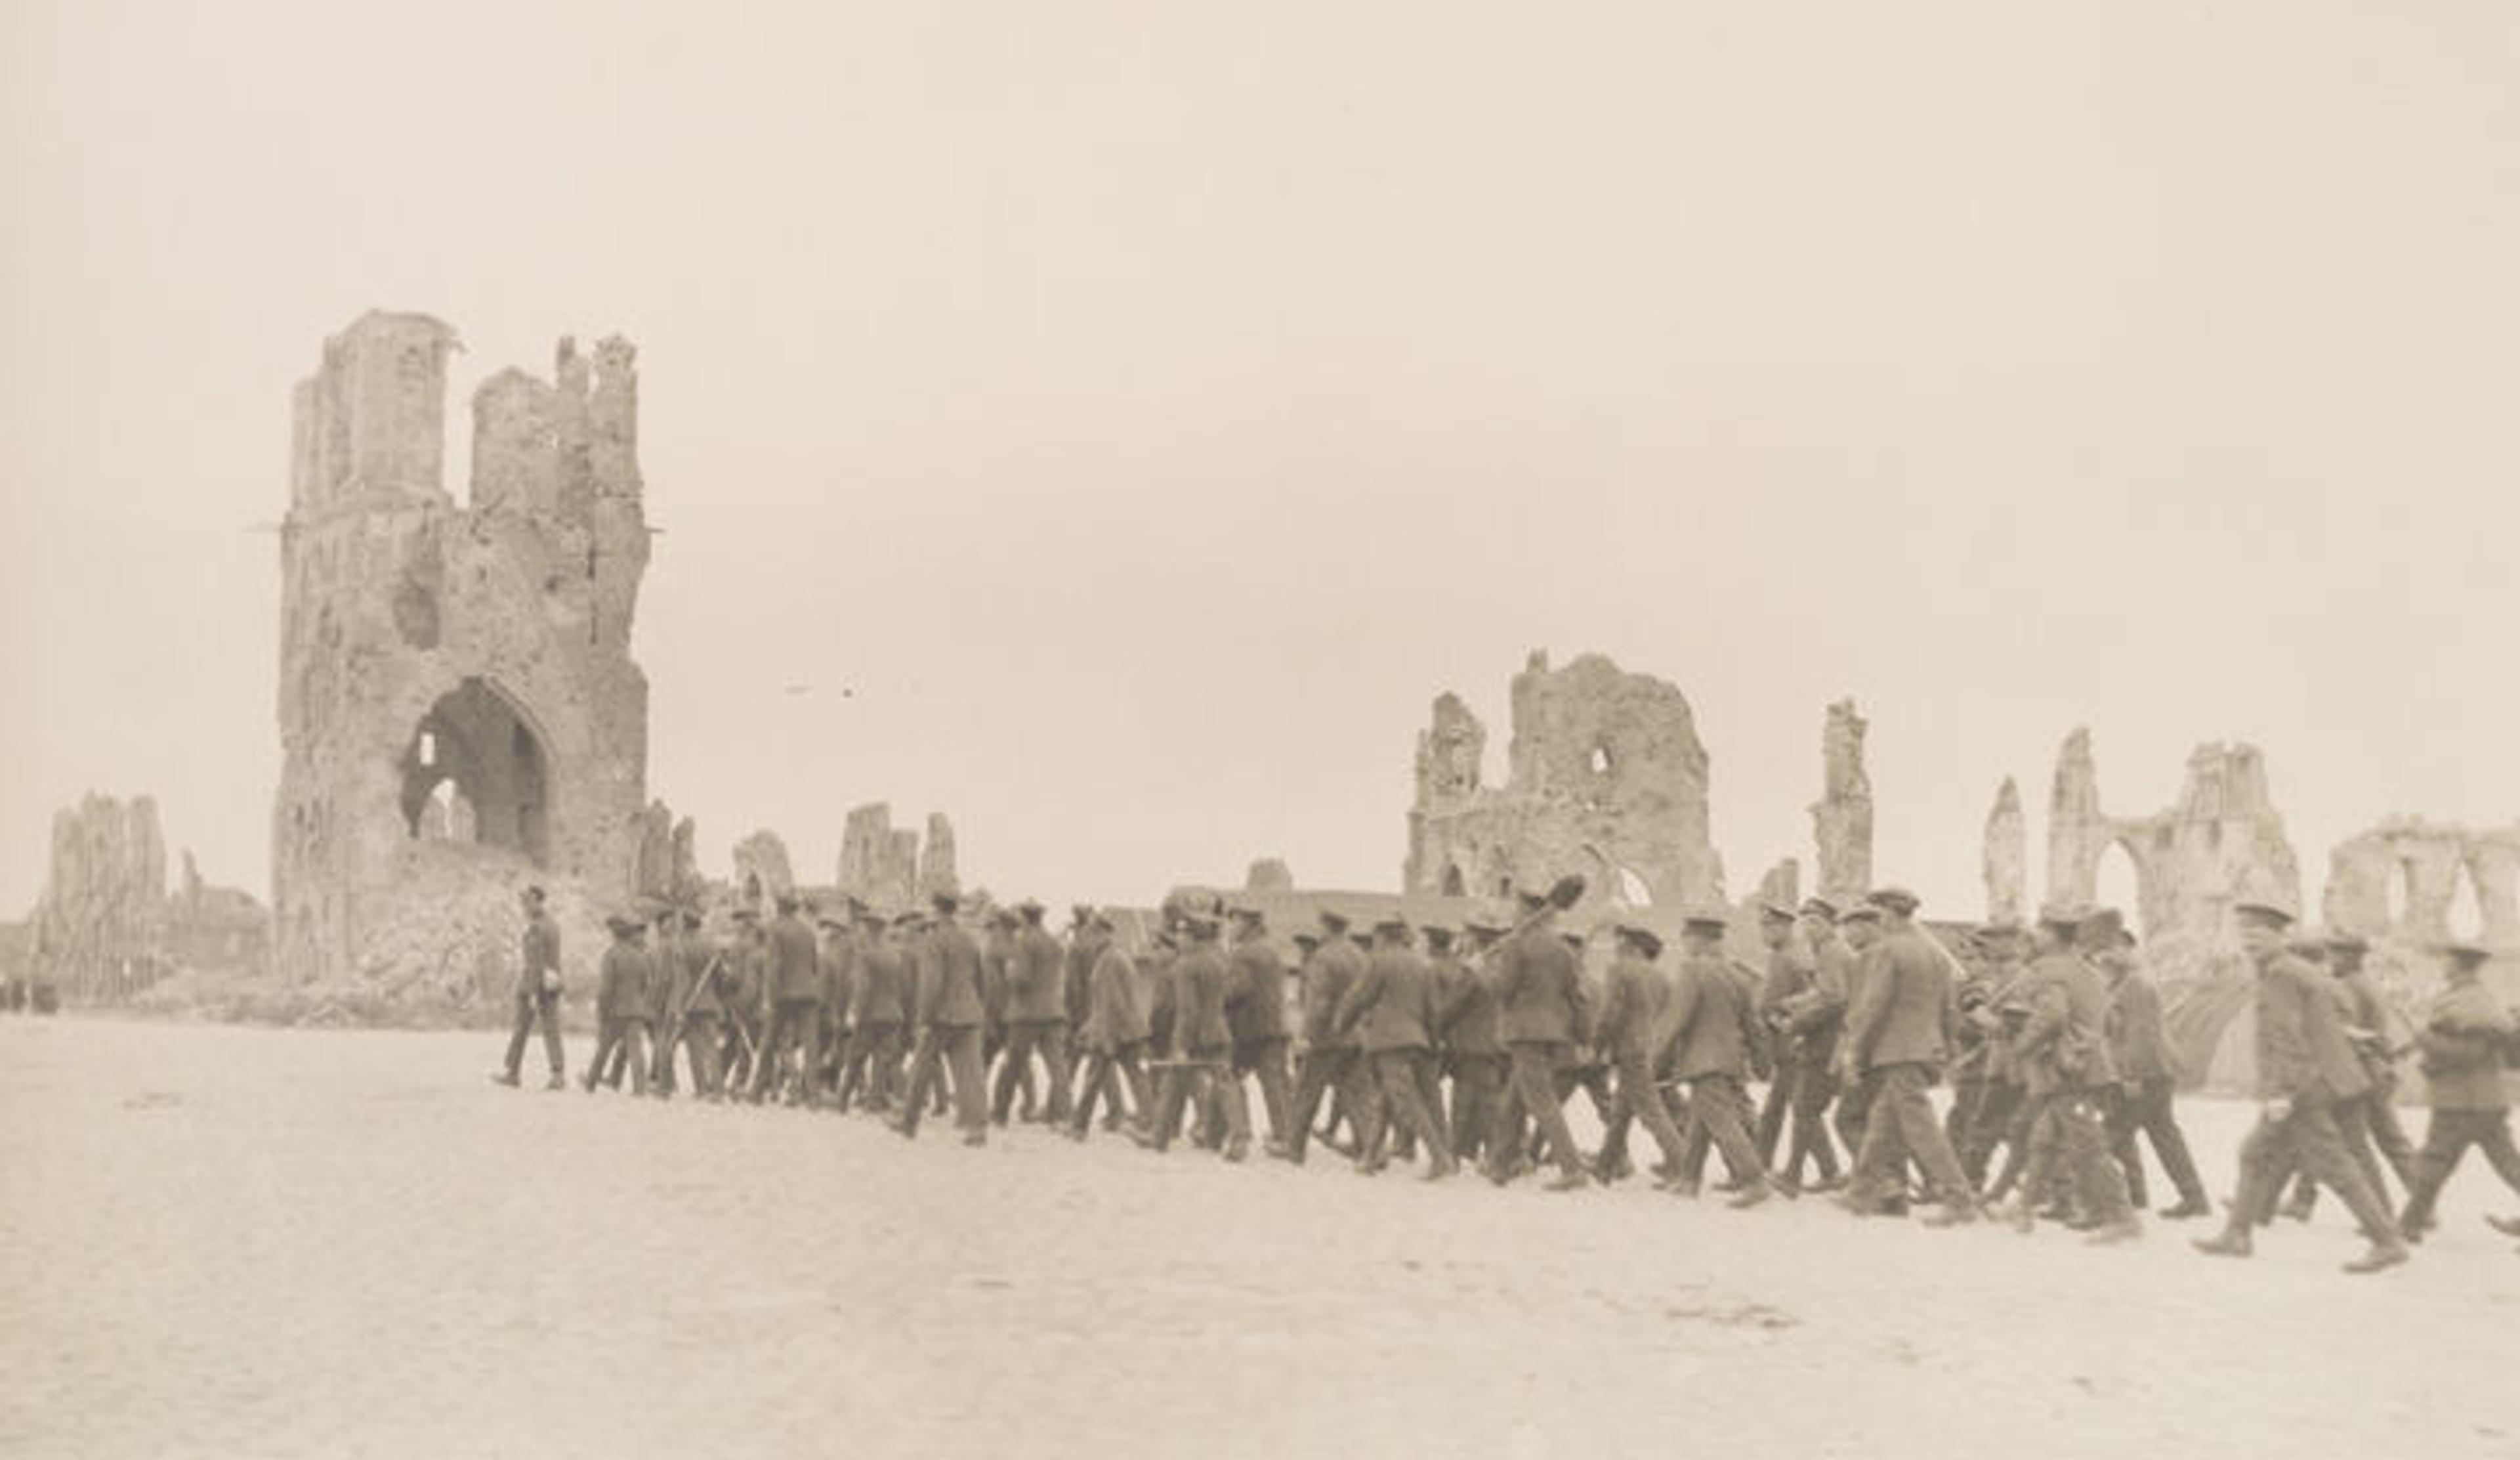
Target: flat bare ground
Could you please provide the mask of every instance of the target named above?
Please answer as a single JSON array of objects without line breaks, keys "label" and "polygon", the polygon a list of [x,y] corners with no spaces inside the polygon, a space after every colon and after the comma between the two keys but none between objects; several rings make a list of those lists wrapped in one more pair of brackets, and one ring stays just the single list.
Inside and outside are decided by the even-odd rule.
[{"label": "flat bare ground", "polygon": [[[1102,1134],[1084,1149],[1027,1128],[968,1151],[940,1126],[911,1146],[863,1118],[497,1089],[482,1079],[502,1041],[482,1034],[297,1031],[12,1018],[0,1029],[0,1454],[118,1456],[1002,1455],[1776,1455],[2509,1456],[2520,1452],[2520,1259],[2478,1213],[2520,1209],[2472,1159],[2413,1264],[2372,1279],[2337,1273],[2359,1245],[2331,1201],[2309,1229],[2280,1223],[2248,1263],[2202,1258],[2166,1223],[2133,1249],[2088,1250],[2066,1234],[1857,1220],[1817,1201],[1742,1212],[1625,1187],[1571,1195],[1355,1176],[1336,1161],[1230,1167],[1192,1150],[1159,1160]],[[2245,1106],[2194,1101],[2183,1110],[2213,1190],[2228,1191]]]}]

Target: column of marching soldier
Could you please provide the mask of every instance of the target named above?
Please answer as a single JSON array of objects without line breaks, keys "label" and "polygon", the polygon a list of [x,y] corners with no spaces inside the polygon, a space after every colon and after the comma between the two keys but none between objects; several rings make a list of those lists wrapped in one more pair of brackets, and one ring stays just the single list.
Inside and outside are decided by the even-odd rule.
[{"label": "column of marching soldier", "polygon": [[[1063,936],[1047,930],[1037,901],[990,912],[975,938],[950,895],[925,910],[821,912],[783,894],[770,921],[739,905],[713,930],[690,907],[612,917],[598,995],[599,1044],[581,1083],[671,1096],[683,1068],[698,1098],[766,1100],[877,1115],[906,1138],[950,1107],[965,1144],[984,1145],[988,1124],[1036,1119],[1082,1143],[1095,1121],[1159,1153],[1182,1139],[1244,1163],[1254,1139],[1245,1085],[1259,1088],[1269,1156],[1299,1164],[1318,1139],[1370,1174],[1423,1156],[1427,1180],[1453,1176],[1466,1161],[1500,1186],[1553,1163],[1552,1191],[1633,1176],[1628,1132],[1641,1124],[1658,1147],[1657,1188],[1696,1197],[1710,1150],[1721,1155],[1735,1208],[1821,1190],[1857,1215],[1895,1216],[1928,1204],[1928,1226],[2053,1218],[2105,1245],[2140,1236],[2146,1139],[2177,1196],[2164,1219],[2212,1213],[2175,1115],[2178,1061],[2133,937],[2113,909],[2048,909],[2033,928],[1988,925],[1954,958],[1914,925],[1914,894],[1888,887],[1842,910],[1823,899],[1762,908],[1763,971],[1725,956],[1726,918],[1689,916],[1670,964],[1653,930],[1615,924],[1612,960],[1597,982],[1585,971],[1586,935],[1557,927],[1566,885],[1521,897],[1521,917],[1469,916],[1459,929],[1387,920],[1359,935],[1336,910],[1292,936],[1300,966],[1284,966],[1255,906],[1170,903],[1145,950],[1124,948],[1114,914],[1080,905]],[[2247,903],[2234,910],[2254,980],[2260,1118],[2244,1144],[2223,1233],[2193,1245],[2213,1255],[2248,1255],[2254,1231],[2280,1213],[2306,1219],[2320,1185],[2342,1198],[2370,1245],[2347,1271],[2395,1266],[2430,1225],[2437,1193],[2471,1144],[2520,1192],[2502,1070],[2520,1059],[2514,1018],[2481,987],[2482,947],[2447,945],[2445,980],[2414,1037],[2431,1097],[2431,1128],[2419,1149],[2398,1127],[2384,1005],[2353,937],[2296,937],[2282,909]],[[530,889],[516,1023],[500,1083],[515,1086],[530,1033],[540,1025],[555,1089],[563,1087],[558,933]],[[1580,1089],[1599,1114],[1604,1136],[1590,1155],[1577,1147],[1563,1106]],[[1938,1118],[1927,1091],[1948,1077],[1954,1097]],[[2390,1173],[2408,1189],[2402,1209],[2388,1200]]]}]

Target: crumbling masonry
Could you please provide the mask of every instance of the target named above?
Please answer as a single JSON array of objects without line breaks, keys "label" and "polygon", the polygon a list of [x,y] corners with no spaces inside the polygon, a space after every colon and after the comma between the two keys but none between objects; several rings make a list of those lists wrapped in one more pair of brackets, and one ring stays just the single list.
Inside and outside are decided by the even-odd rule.
[{"label": "crumbling masonry", "polygon": [[650,546],[637,455],[637,383],[632,345],[609,338],[588,357],[562,339],[551,382],[511,368],[475,390],[470,504],[458,507],[443,485],[445,363],[458,342],[446,324],[420,314],[370,312],[327,342],[318,373],[295,389],[292,499],[283,533],[282,672],[278,706],[285,755],[272,837],[277,965],[292,981],[344,975],[449,946],[452,932],[469,926],[505,942],[517,888],[531,880],[564,881],[598,902],[627,897],[641,873],[648,683],[630,656],[630,630]]},{"label": "crumbling masonry", "polygon": [[2076,729],[2061,748],[2052,785],[2048,826],[2048,901],[2079,907],[2095,901],[2100,859],[2112,844],[2124,848],[2133,863],[2138,891],[2138,912],[2145,938],[2209,948],[2232,938],[2229,909],[2234,902],[2259,899],[2293,910],[2302,906],[2297,860],[2270,798],[2263,758],[2253,746],[2204,745],[2191,753],[2179,801],[2162,812],[2139,818],[2111,817],[2102,812],[2088,730]]},{"label": "crumbling masonry", "polygon": [[1456,695],[1446,693],[1434,703],[1432,724],[1419,736],[1403,891],[1412,894],[1500,896],[1518,889],[1544,889],[1558,876],[1580,872],[1589,879],[1588,900],[1669,906],[1701,905],[1723,901],[1723,872],[1709,833],[1709,763],[1685,696],[1667,681],[1622,671],[1604,656],[1587,655],[1556,670],[1537,652],[1512,684],[1508,783],[1501,789],[1480,784],[1486,730]]}]

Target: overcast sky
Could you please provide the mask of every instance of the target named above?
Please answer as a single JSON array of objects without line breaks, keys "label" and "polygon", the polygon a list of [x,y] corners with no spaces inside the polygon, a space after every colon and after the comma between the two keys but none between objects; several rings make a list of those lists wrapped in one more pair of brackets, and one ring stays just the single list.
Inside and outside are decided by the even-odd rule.
[{"label": "overcast sky", "polygon": [[1950,914],[1979,910],[1979,831],[2001,778],[2020,777],[2037,849],[2056,744],[2088,723],[2111,811],[2165,805],[2196,742],[2258,742],[2317,899],[2329,845],[2393,810],[2488,825],[2520,815],[2511,651],[2520,643],[2520,8],[2502,0],[1601,4],[814,4],[780,20],[691,4],[164,5],[18,2],[0,8],[0,911],[37,896],[52,811],[89,790],[151,794],[208,878],[267,892],[279,583],[292,383],[314,371],[323,339],[370,306],[433,312],[460,331],[448,417],[504,365],[548,372],[555,338],[624,332],[641,346],[644,463],[657,540],[635,639],[653,688],[650,791],[698,818],[707,867],[756,826],[781,832],[808,879],[829,880],[849,804],[955,817],[968,880],[1052,898],[1138,898],[1282,854],[1306,886],[1397,887],[1414,736],[1446,687],[1486,716],[1501,779],[1507,683],[1529,650],[1601,651],[1685,689],[1713,758],[1714,829],[1736,893],[1808,841],[1824,704],[1851,694],[1871,720],[1879,869]]}]

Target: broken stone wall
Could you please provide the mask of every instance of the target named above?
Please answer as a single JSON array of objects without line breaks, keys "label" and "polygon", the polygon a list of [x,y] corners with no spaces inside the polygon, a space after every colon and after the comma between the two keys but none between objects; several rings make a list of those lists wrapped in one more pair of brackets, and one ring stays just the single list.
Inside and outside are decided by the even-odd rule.
[{"label": "broken stone wall", "polygon": [[1435,701],[1432,725],[1419,737],[1403,890],[1411,895],[1502,896],[1518,888],[1546,888],[1562,875],[1579,872],[1588,878],[1587,901],[1675,906],[1723,901],[1723,873],[1708,831],[1708,760],[1686,699],[1676,687],[1652,676],[1625,673],[1603,656],[1586,655],[1556,670],[1537,652],[1512,683],[1508,779],[1500,789],[1480,784],[1485,729],[1455,695]]},{"label": "broken stone wall", "polygon": [[2086,906],[2096,900],[2100,859],[2113,846],[2125,848],[2136,873],[2140,925],[2147,942],[2184,950],[2227,949],[2236,944],[2229,912],[2235,902],[2256,899],[2298,911],[2302,904],[2297,859],[2271,798],[2262,756],[2253,746],[2208,744],[2190,753],[2181,797],[2168,810],[2138,818],[2113,817],[2102,811],[2088,732],[2077,728],[2060,752],[2051,793],[2048,895],[2050,902]]},{"label": "broken stone wall", "polygon": [[509,369],[475,390],[470,505],[457,507],[443,484],[445,359],[458,345],[450,328],[425,315],[370,312],[328,342],[317,373],[295,390],[292,499],[284,529],[280,721],[285,758],[272,834],[275,957],[286,979],[391,976],[379,960],[405,956],[380,931],[439,917],[495,921],[519,880],[574,883],[596,903],[626,902],[639,885],[647,745],[647,681],[628,652],[638,590],[650,555],[636,444],[636,354],[626,342],[606,340],[590,359],[562,340],[551,382]]},{"label": "broken stone wall", "polygon": [[851,808],[845,820],[834,887],[837,891],[878,907],[899,909],[919,905],[935,894],[962,892],[954,830],[945,815],[932,813],[927,817],[924,849],[919,832],[892,827],[887,802],[873,802]]},{"label": "broken stone wall", "polygon": [[76,1003],[123,1003],[179,968],[258,971],[267,965],[267,912],[244,891],[204,885],[188,851],[182,858],[182,884],[169,892],[165,847],[155,800],[145,795],[126,800],[91,794],[55,815],[44,890],[26,923],[26,957],[33,974],[57,985],[66,1000]]},{"label": "broken stone wall", "polygon": [[1982,866],[1987,891],[1987,920],[1993,924],[2019,924],[2025,916],[2026,861],[2026,823],[2016,784],[2008,775],[2003,781],[1985,826]]},{"label": "broken stone wall", "polygon": [[1859,898],[1872,887],[1873,798],[1864,760],[1864,740],[1869,724],[1856,712],[1853,701],[1841,701],[1828,706],[1822,739],[1822,798],[1811,807],[1817,845],[1820,894],[1843,906]]},{"label": "broken stone wall", "polygon": [[[2413,945],[2437,943],[2452,936],[2477,937],[2497,949],[2520,944],[2520,826],[2481,831],[2403,817],[2388,820],[2333,848],[2322,910],[2329,926],[2376,940],[2385,939]],[[2453,926],[2452,911],[2463,889],[2475,898],[2476,926]]]}]

